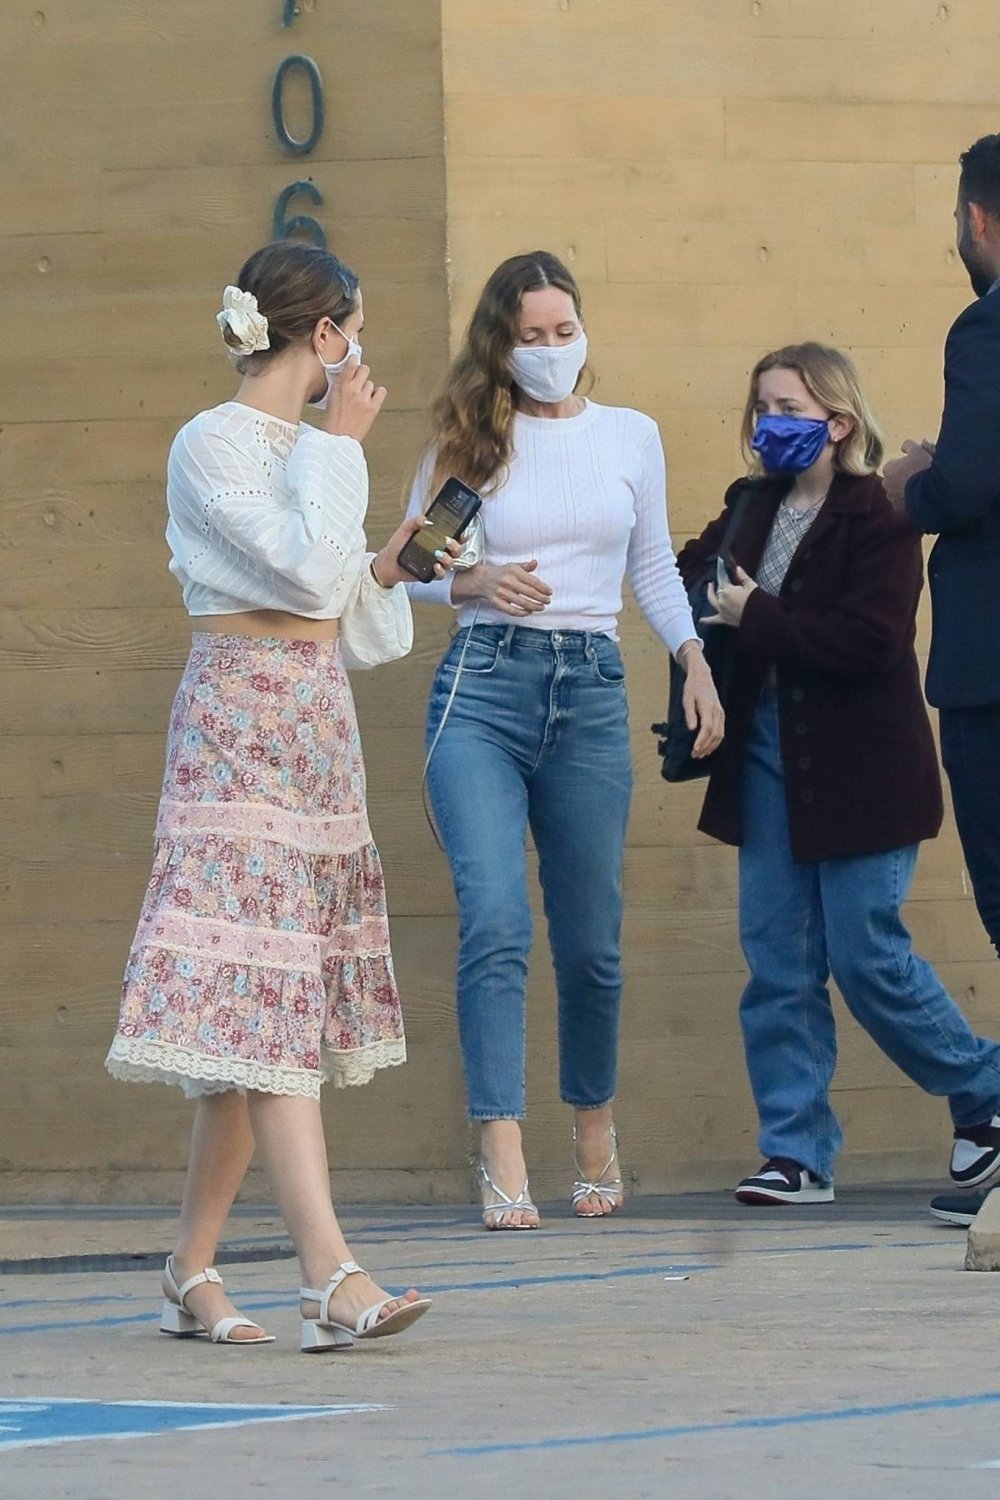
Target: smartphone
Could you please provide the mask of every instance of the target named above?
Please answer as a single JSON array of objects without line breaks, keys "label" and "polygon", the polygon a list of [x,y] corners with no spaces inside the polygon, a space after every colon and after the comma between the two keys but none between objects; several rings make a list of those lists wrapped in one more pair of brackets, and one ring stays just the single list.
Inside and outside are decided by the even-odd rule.
[{"label": "smartphone", "polygon": [[734,581],[732,576],[735,566],[732,554],[728,552],[718,554],[716,565],[716,588],[721,589]]},{"label": "smartphone", "polygon": [[425,526],[406,543],[397,558],[398,563],[418,581],[426,583],[434,580],[435,550],[445,550],[447,537],[460,540],[465,529],[482,504],[480,496],[456,478],[449,478],[427,509]]}]

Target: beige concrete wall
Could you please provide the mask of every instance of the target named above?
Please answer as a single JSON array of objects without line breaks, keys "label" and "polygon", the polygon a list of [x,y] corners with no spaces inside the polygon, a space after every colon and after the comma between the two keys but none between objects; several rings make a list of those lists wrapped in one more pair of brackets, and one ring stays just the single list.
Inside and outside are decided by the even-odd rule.
[{"label": "beige concrete wall", "polygon": [[[748,369],[764,349],[805,336],[836,342],[854,353],[893,448],[905,437],[937,431],[942,338],[970,294],[952,244],[956,155],[979,134],[999,128],[992,53],[1000,36],[1000,12],[991,4],[793,0],[445,0],[442,6],[453,340],[459,336],[484,277],[505,254],[543,246],[561,254],[581,281],[600,400],[642,407],[659,421],[668,453],[672,529],[680,542],[717,511],[724,485],[741,471],[737,431]],[[625,1163],[643,1187],[724,1183],[754,1162],[754,1117],[744,1076],[735,1009],[744,973],[736,936],[734,857],[693,832],[701,791],[660,783],[647,728],[663,708],[665,657],[634,607],[623,620],[638,783],[627,859],[626,998],[619,1116]],[[835,1100],[848,1133],[843,1178],[941,1171],[950,1132],[945,1108],[908,1085],[846,1018]],[[1000,975],[970,900],[951,817],[942,838],[924,849],[909,915],[920,944],[983,1028],[1000,1028]],[[529,1085],[536,1155],[552,1165],[565,1159],[566,1123],[553,1104],[552,985],[540,961],[532,995],[535,1040]]]},{"label": "beige concrete wall", "polygon": [[[734,426],[748,366],[765,345],[811,333],[854,349],[893,442],[936,423],[942,335],[967,294],[950,242],[956,152],[995,122],[992,106],[998,21],[993,4],[626,0],[302,0],[294,28],[281,29],[282,0],[179,0],[126,8],[106,0],[10,0],[0,11],[5,80],[0,145],[0,282],[7,292],[0,391],[0,1195],[158,1198],[176,1191],[188,1116],[173,1090],[114,1084],[101,1072],[123,964],[148,867],[167,709],[185,651],[186,624],[164,562],[162,468],[172,432],[191,413],[231,389],[213,323],[219,288],[270,230],[272,201],[286,183],[310,174],[327,199],[317,216],[366,284],[366,347],[392,394],[371,443],[373,537],[386,532],[423,429],[425,403],[485,275],[504,253],[544,245],[563,254],[582,280],[602,400],[637,404],[659,418],[669,453],[673,526],[679,539],[701,525],[738,467]],[[734,1020],[740,981],[733,856],[693,834],[699,792],[661,784],[646,725],[662,711],[665,659],[633,608],[624,618],[639,786],[628,851],[627,997],[620,1113],[625,1162],[641,1188],[723,1183],[753,1159],[753,1125]],[[468,1145],[452,1016],[455,924],[448,872],[423,823],[418,792],[423,701],[449,621],[423,610],[414,657],[355,682],[370,774],[372,820],[385,858],[412,1064],[326,1102],[331,1149],[343,1191],[356,1197],[466,1194]],[[846,1024],[838,1096],[850,1142],[844,1174],[921,1173],[939,1166],[948,1134],[943,1108],[920,1097]],[[996,1018],[1000,984],[966,889],[951,826],[923,855],[911,917],[921,942],[985,1027]],[[569,1186],[569,1122],[555,1095],[553,985],[542,945],[532,966],[529,1145],[536,1188],[546,1194]],[[270,77],[291,51],[313,55],[326,80],[327,132],[308,160],[285,156],[270,127]]]}]

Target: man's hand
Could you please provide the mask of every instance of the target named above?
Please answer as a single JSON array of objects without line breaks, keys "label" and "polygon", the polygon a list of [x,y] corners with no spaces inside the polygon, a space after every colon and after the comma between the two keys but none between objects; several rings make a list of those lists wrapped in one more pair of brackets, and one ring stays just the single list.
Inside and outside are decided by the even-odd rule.
[{"label": "man's hand", "polygon": [[885,463],[883,474],[884,485],[890,502],[899,513],[906,513],[905,496],[906,485],[913,476],[929,468],[933,460],[934,444],[926,440],[919,443],[913,440],[906,440],[902,446],[903,456]]}]

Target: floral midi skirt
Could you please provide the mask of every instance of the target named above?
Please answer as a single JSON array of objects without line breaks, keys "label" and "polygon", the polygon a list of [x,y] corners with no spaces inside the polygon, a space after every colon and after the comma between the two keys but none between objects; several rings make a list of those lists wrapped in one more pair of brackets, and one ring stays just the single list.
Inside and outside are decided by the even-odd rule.
[{"label": "floral midi skirt", "polygon": [[179,1084],[189,1096],[233,1089],[318,1097],[321,1083],[362,1084],[379,1068],[405,1061],[403,1026],[391,960],[383,875],[366,816],[364,768],[352,694],[337,644],[197,633],[172,709],[153,870],[125,973],[119,1022],[106,1065],[116,1078]]}]

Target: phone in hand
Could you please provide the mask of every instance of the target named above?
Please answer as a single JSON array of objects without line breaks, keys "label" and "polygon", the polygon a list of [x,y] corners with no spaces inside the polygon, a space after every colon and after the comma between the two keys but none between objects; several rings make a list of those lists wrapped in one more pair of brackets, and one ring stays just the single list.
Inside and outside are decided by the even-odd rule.
[{"label": "phone in hand", "polygon": [[453,476],[447,480],[426,511],[425,524],[404,546],[397,558],[398,564],[418,581],[426,583],[434,580],[435,550],[445,551],[447,538],[460,540],[469,523],[481,507],[482,501],[478,494]]},{"label": "phone in hand", "polygon": [[730,550],[726,547],[718,556],[716,562],[716,589],[720,589],[735,582],[736,564]]}]

